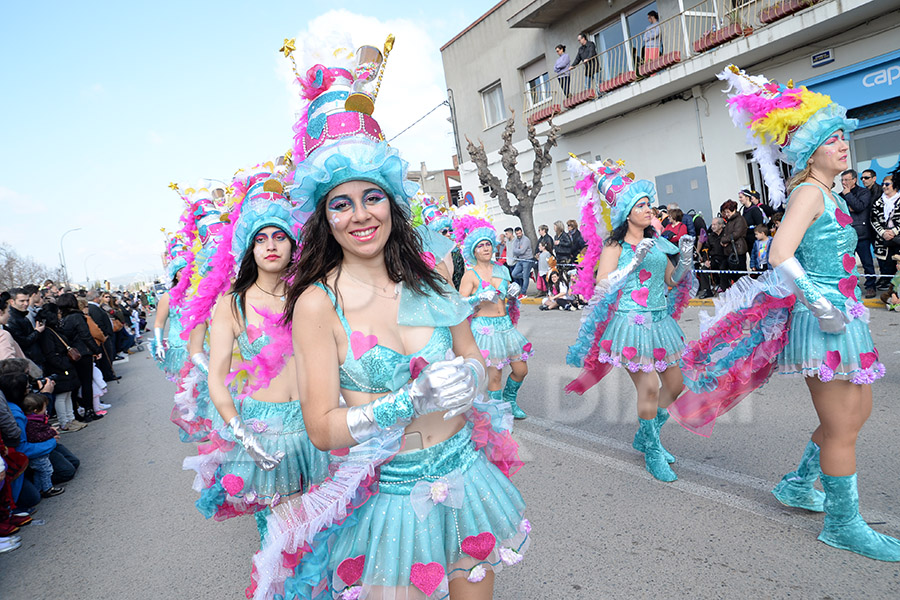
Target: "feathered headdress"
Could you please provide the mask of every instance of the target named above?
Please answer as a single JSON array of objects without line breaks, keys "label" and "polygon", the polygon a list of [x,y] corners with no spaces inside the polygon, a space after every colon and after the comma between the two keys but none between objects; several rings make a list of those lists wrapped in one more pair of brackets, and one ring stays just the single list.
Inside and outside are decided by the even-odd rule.
[{"label": "feathered headdress", "polygon": [[804,86],[795,88],[791,81],[786,87],[760,76],[749,75],[734,65],[730,65],[717,76],[730,85],[727,90],[729,111],[735,126],[747,129],[747,140],[754,147],[753,156],[758,163],[770,194],[769,203],[775,207],[781,206],[785,196],[785,187],[776,161],[781,160],[791,165],[794,174],[804,169],[813,153],[836,131],[852,132],[858,127],[858,120],[846,118],[846,109],[832,101],[829,96],[810,91]]},{"label": "feathered headdress", "polygon": [[475,216],[463,215],[453,220],[453,235],[461,249],[462,255],[468,265],[473,266],[477,263],[474,253],[475,247],[481,242],[487,240],[495,247],[497,243],[497,233],[494,227],[489,221]]}]

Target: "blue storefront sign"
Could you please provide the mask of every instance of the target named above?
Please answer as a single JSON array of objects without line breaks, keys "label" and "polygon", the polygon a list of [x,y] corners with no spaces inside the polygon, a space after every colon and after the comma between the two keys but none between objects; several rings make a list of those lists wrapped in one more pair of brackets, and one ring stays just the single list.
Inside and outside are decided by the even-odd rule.
[{"label": "blue storefront sign", "polygon": [[[828,94],[836,102],[849,109],[860,107],[900,97],[900,49],[829,73],[799,83],[812,91]],[[865,120],[860,126],[868,126],[900,119],[900,112],[894,112],[880,115],[876,120]]]}]

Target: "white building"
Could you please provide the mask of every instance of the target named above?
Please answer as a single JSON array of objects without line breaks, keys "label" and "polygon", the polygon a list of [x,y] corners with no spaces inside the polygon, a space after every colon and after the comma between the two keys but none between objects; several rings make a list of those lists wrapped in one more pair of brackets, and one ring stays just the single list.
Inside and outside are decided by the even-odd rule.
[{"label": "white building", "polygon": [[[874,168],[880,179],[898,165],[900,144],[900,1],[891,0],[664,0],[633,2],[626,0],[503,0],[442,48],[443,64],[462,156],[459,168],[463,193],[472,192],[477,202],[486,202],[498,225],[505,226],[516,220],[501,213],[496,201],[480,185],[474,165],[466,152],[465,137],[483,140],[493,172],[506,182],[497,151],[509,106],[516,111],[518,165],[527,181],[533,157],[523,117],[537,123],[538,134],[548,131],[547,116],[562,129],[558,147],[553,149],[554,165],[543,174],[543,189],[535,206],[535,222],[549,224],[558,219],[577,218],[577,197],[565,166],[569,152],[587,160],[622,159],[637,177],[655,181],[661,204],[677,201],[685,211],[694,208],[708,216],[717,213],[721,202],[737,198],[737,190],[748,186],[766,195],[757,167],[749,161],[750,149],[743,133],[734,127],[725,108],[724,84],[714,76],[730,63],[786,84],[788,80],[830,95],[860,121],[860,129],[850,137],[853,168]],[[579,46],[575,36],[583,30],[594,41],[598,55],[569,72],[567,82],[555,76],[556,44],[563,44],[573,62]],[[658,31],[647,31],[650,10],[659,13]]]}]

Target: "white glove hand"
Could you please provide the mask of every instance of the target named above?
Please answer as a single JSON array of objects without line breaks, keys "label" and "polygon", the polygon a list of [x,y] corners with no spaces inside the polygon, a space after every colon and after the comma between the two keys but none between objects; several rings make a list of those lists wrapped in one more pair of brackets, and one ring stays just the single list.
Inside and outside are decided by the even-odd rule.
[{"label": "white glove hand", "polygon": [[459,356],[451,360],[435,362],[427,367],[411,385],[410,396],[416,414],[421,415],[439,411],[450,411],[449,415],[454,416],[468,410],[477,395],[479,379],[474,367]]},{"label": "white glove hand", "polygon": [[157,360],[161,362],[165,360],[166,351],[166,347],[163,338],[163,333],[162,328],[154,328],[155,346],[155,356]]},{"label": "white glove hand", "polygon": [[265,450],[257,437],[247,429],[245,425],[238,415],[229,420],[228,426],[231,430],[234,437],[244,448],[249,456],[254,460],[258,467],[266,471],[270,471],[276,468],[285,455],[284,451],[279,451],[272,455]]},{"label": "white glove hand", "polygon": [[642,261],[650,250],[655,245],[656,241],[654,238],[644,238],[638,243],[634,253],[634,256],[638,263]]},{"label": "white glove hand", "polygon": [[509,284],[506,295],[506,298],[511,299],[518,297],[521,291],[521,287],[517,282],[513,282]]}]

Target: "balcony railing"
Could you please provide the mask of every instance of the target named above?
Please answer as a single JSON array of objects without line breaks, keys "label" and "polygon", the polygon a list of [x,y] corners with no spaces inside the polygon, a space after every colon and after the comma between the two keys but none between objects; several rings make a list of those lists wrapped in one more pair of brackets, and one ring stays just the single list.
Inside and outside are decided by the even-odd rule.
[{"label": "balcony railing", "polygon": [[664,69],[740,37],[748,35],[784,17],[826,0],[704,0],[680,13],[657,23],[655,27],[633,36],[562,74],[556,75],[527,90],[524,95],[524,113],[529,122],[536,123],[643,78],[650,77]]}]

